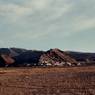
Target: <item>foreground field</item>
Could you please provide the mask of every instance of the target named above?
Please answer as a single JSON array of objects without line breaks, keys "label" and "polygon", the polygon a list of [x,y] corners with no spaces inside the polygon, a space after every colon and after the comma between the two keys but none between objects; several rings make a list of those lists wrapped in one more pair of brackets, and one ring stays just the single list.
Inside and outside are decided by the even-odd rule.
[{"label": "foreground field", "polygon": [[95,66],[91,66],[87,67],[74,67],[64,68],[60,67],[44,68],[1,68],[0,71],[0,95],[95,95]]}]

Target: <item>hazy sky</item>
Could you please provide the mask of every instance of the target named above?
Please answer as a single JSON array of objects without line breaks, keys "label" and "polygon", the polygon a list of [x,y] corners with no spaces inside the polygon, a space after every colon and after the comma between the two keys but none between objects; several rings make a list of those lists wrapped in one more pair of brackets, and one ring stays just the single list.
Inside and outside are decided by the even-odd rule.
[{"label": "hazy sky", "polygon": [[46,50],[52,48],[59,48],[63,50],[67,50],[84,51],[88,51],[95,52],[95,0],[0,0],[0,47],[17,47],[31,49],[39,49]]}]

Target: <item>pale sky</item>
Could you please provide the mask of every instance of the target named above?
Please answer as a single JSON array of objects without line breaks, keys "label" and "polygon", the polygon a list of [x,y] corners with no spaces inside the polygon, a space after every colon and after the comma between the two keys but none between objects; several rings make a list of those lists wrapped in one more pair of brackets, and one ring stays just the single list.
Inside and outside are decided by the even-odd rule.
[{"label": "pale sky", "polygon": [[64,50],[69,50],[89,52],[95,52],[95,6],[95,0],[0,0],[0,47],[17,47],[21,48],[34,49],[47,50],[51,48],[58,48]]}]

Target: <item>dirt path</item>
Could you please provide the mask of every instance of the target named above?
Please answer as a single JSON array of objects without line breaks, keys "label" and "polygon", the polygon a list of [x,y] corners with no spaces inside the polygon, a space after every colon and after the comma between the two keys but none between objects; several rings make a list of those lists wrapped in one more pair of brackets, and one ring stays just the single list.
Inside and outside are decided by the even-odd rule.
[{"label": "dirt path", "polygon": [[95,95],[95,66],[92,66],[88,67],[79,67],[61,68],[56,68],[58,67],[50,68],[0,68],[0,95]]}]

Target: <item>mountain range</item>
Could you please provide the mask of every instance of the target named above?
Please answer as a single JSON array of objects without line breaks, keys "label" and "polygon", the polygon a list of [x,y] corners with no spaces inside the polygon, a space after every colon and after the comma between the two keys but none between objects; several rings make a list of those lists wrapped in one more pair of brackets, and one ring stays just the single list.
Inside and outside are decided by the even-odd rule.
[{"label": "mountain range", "polygon": [[[10,57],[16,57],[19,62],[19,64],[21,59],[23,63],[26,67],[27,66],[26,62],[25,63],[24,61],[25,59],[29,59],[29,61],[27,61],[28,63],[30,61],[34,63],[37,63],[43,66],[44,65],[51,65],[56,66],[54,65],[65,66],[74,66],[89,65],[94,65],[95,63],[95,53],[87,53],[81,52],[67,51],[63,51],[57,48],[48,50],[46,51],[30,50],[19,48],[0,48],[0,55],[10,55]],[[29,66],[31,65],[29,64],[27,65]],[[31,59],[28,58],[30,58],[31,55]],[[35,57],[36,55],[36,59]],[[22,64],[21,66],[23,66]]]}]

